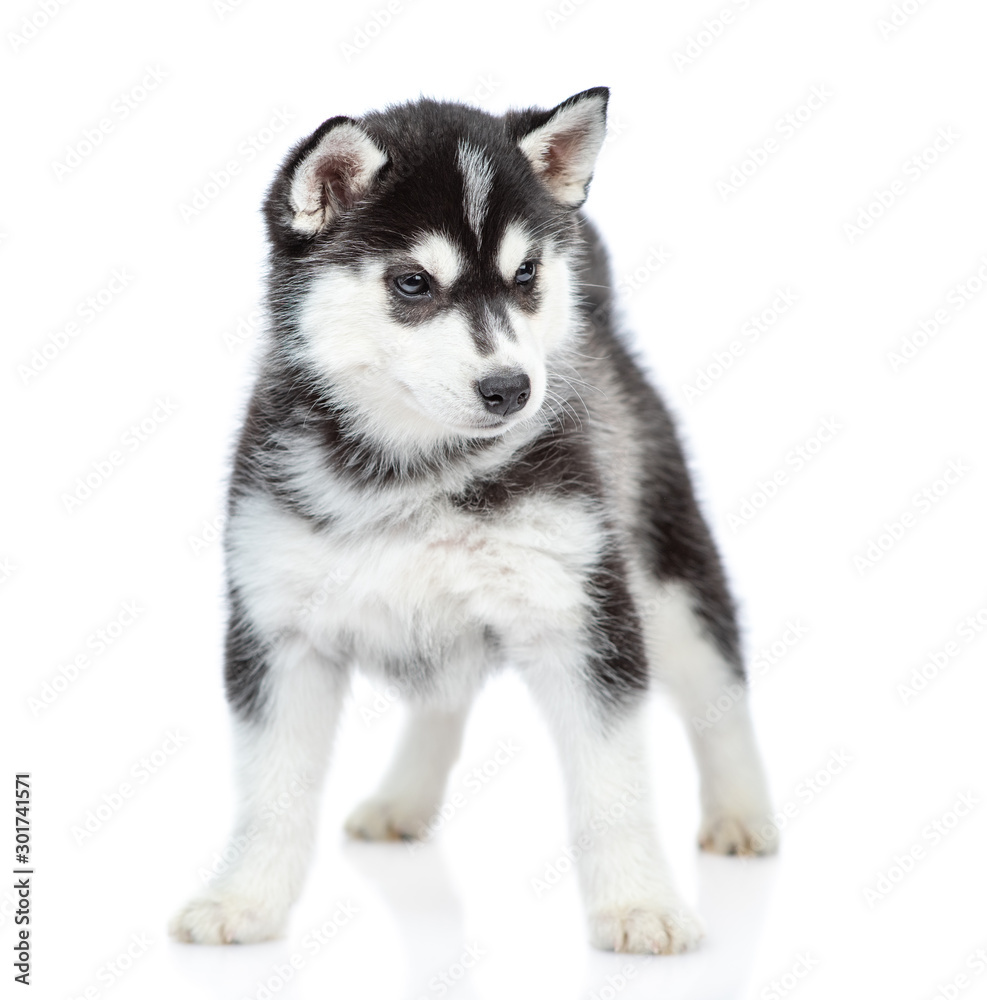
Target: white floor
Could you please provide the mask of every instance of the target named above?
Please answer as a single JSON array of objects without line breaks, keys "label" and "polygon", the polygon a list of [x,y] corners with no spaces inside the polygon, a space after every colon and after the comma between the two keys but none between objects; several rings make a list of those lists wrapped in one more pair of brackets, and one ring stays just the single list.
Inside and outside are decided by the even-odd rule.
[{"label": "white floor", "polygon": [[[400,706],[375,714],[373,688],[360,681],[346,719],[327,791],[320,854],[285,940],[263,945],[214,948],[176,944],[165,937],[164,923],[222,849],[231,796],[222,776],[229,760],[224,726],[186,731],[186,744],[94,834],[74,844],[72,828],[101,800],[79,796],[71,826],[42,839],[38,848],[36,962],[39,995],[46,997],[223,998],[313,997],[423,998],[698,998],[782,997],[798,986],[798,997],[932,996],[940,978],[962,973],[968,956],[987,938],[975,881],[983,888],[984,813],[958,825],[887,897],[871,907],[862,895],[923,830],[913,822],[907,784],[894,788],[879,782],[881,764],[824,755],[775,799],[789,814],[782,854],[771,861],[708,857],[691,846],[696,823],[695,778],[679,723],[656,698],[652,760],[662,805],[663,838],[684,891],[707,921],[707,936],[698,952],[673,958],[615,955],[588,948],[575,879],[561,860],[566,842],[555,757],[520,681],[508,674],[489,685],[472,718],[463,755],[449,786],[462,803],[426,845],[348,843],[340,831],[343,817],[381,768],[400,725]],[[479,791],[466,773],[490,761],[502,739],[518,750]],[[37,802],[74,796],[67,776],[63,788],[36,783]],[[775,752],[775,773],[797,774],[787,753]],[[763,725],[769,756],[777,736]],[[45,829],[50,806],[40,806],[39,829]],[[916,788],[933,777],[914,772]],[[210,712],[222,723],[218,696]]]},{"label": "white floor", "polygon": [[[6,143],[0,216],[0,578],[2,782],[21,769],[33,772],[33,996],[48,1000],[341,998],[347,1000],[687,998],[969,1000],[987,995],[987,708],[986,467],[987,131],[985,124],[987,6],[980,0],[831,0],[826,4],[708,0],[656,3],[375,0],[341,6],[310,0],[179,0],[157,5],[121,0],[19,0],[6,14],[0,75]],[[230,740],[222,689],[222,572],[217,531],[231,449],[259,341],[265,242],[259,205],[285,151],[324,120],[427,94],[504,109],[552,104],[595,84],[611,86],[610,125],[586,209],[608,240],[626,322],[680,422],[702,498],[742,607],[757,727],[784,836],[779,858],[753,862],[699,856],[696,779],[681,724],[656,696],[651,757],[661,837],[683,890],[709,929],[700,950],[675,959],[617,956],[590,950],[572,874],[539,894],[536,885],[567,845],[558,762],[524,690],[511,675],[495,681],[477,704],[451,788],[465,803],[427,846],[346,844],[342,820],[384,771],[402,713],[393,706],[374,717],[374,691],[357,686],[325,794],[319,856],[284,941],[257,947],[199,948],[168,942],[164,926],[224,845],[232,818]],[[0,982],[11,973],[13,888],[0,879]],[[506,739],[521,749],[474,795],[464,779]],[[62,687],[50,705],[35,707],[50,684]]]}]

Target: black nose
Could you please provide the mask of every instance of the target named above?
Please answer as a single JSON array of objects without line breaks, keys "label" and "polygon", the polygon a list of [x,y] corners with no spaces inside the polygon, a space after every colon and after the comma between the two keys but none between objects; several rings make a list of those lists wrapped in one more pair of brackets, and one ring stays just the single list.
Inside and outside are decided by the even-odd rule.
[{"label": "black nose", "polygon": [[491,374],[477,382],[477,389],[487,408],[491,412],[504,416],[517,412],[525,406],[530,396],[530,378],[524,373]]}]

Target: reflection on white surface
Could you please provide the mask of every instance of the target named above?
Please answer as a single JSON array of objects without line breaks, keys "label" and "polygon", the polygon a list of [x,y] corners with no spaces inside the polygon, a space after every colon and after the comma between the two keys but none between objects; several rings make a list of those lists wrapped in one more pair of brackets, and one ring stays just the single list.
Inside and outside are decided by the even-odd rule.
[{"label": "reflection on white surface", "polygon": [[486,946],[482,942],[466,939],[462,904],[449,876],[441,848],[435,844],[410,845],[403,843],[366,844],[357,842],[344,845],[343,856],[381,895],[393,918],[403,942],[408,962],[405,996],[412,998],[431,995],[442,995],[454,989],[456,998],[471,1000],[478,995],[472,987],[470,970],[487,956]]},{"label": "reflection on white surface", "polygon": [[[222,948],[171,945],[168,949],[171,967],[181,975],[187,994],[247,998],[339,996],[407,1000],[448,996],[460,1000],[488,997],[555,997],[564,1000],[661,997],[706,1000],[740,997],[750,977],[772,888],[783,861],[698,857],[698,905],[708,927],[701,949],[688,955],[652,957],[608,953],[589,948],[575,884],[562,886],[554,899],[538,900],[515,875],[523,861],[489,841],[476,840],[468,849],[511,892],[464,901],[453,867],[459,849],[448,850],[441,841],[413,847],[404,843],[343,842],[333,856],[331,880],[346,891],[331,898],[352,900],[360,915],[318,954],[313,954],[312,928],[320,922],[313,914],[330,911],[321,892],[321,871],[303,900],[286,941],[263,945]],[[289,975],[292,957],[302,956],[304,966]]]}]

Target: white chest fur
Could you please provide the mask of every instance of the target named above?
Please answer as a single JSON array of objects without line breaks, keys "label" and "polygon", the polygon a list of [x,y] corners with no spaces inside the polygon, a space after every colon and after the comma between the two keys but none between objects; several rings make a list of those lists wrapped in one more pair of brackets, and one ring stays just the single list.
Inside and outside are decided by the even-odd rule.
[{"label": "white chest fur", "polygon": [[585,500],[539,496],[517,501],[501,512],[481,516],[436,499],[423,501],[401,515],[380,516],[370,503],[363,523],[348,522],[346,530],[320,529],[260,494],[243,500],[230,525],[228,555],[231,583],[239,590],[252,620],[267,633],[301,632],[329,656],[355,657],[366,669],[417,659],[438,662],[475,654],[484,633],[513,638],[577,625],[587,606],[584,577],[598,559],[603,539],[596,515]]}]

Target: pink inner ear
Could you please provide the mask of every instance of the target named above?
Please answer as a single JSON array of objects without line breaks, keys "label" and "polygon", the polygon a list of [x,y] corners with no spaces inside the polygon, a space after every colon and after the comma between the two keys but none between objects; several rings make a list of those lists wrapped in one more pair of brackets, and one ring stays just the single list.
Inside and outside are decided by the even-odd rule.
[{"label": "pink inner ear", "polygon": [[355,158],[337,154],[320,162],[316,168],[316,175],[321,191],[322,207],[333,206],[340,208],[350,207],[354,199],[354,179],[360,168],[360,164]]},{"label": "pink inner ear", "polygon": [[563,178],[570,170],[574,161],[578,161],[590,134],[590,128],[575,128],[554,136],[548,146],[543,161],[543,173],[546,179],[552,179]]}]

